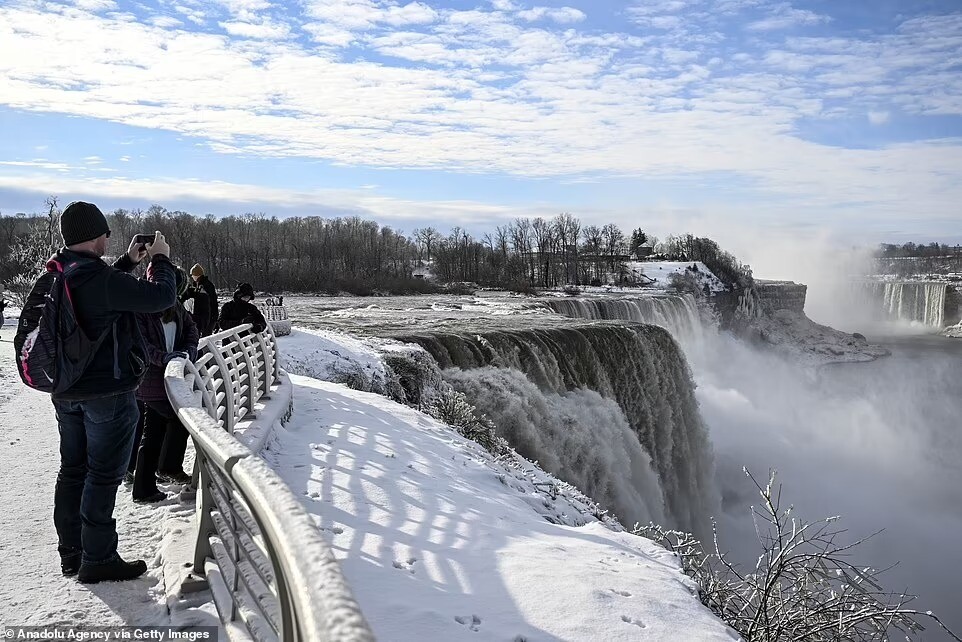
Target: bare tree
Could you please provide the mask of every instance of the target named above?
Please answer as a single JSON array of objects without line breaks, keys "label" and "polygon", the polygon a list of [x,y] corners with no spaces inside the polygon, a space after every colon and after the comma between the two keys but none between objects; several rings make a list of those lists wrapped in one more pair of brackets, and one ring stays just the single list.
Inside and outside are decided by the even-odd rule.
[{"label": "bare tree", "polygon": [[882,589],[880,575],[885,572],[855,564],[849,558],[852,551],[871,536],[848,543],[838,541],[845,531],[836,527],[837,516],[809,523],[793,515],[793,507],[781,508],[781,486],[775,487],[775,471],[771,472],[767,484],[763,486],[745,469],[762,500],[760,508],[752,507],[751,511],[761,552],[752,571],[743,572],[720,551],[716,532],[713,551],[707,554],[695,536],[651,524],[633,531],[661,544],[679,556],[683,570],[697,582],[701,601],[749,642],[777,642],[798,640],[817,642],[849,640],[882,642],[889,639],[893,630],[912,636],[924,630],[923,620],[932,620],[957,641],[962,641],[929,611],[921,611],[908,606],[916,597],[903,592],[892,592]]}]

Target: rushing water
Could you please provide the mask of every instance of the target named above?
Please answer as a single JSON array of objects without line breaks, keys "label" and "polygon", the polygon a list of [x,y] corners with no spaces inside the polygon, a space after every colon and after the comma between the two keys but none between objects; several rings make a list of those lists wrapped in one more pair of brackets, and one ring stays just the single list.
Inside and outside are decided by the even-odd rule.
[{"label": "rushing water", "polygon": [[713,494],[711,452],[694,396],[691,376],[680,349],[666,329],[651,325],[596,324],[560,328],[482,331],[477,333],[436,332],[397,336],[420,345],[440,364],[447,380],[494,421],[502,435],[525,456],[548,464],[547,469],[572,483],[593,479],[583,490],[612,510],[628,525],[661,516],[661,503],[671,524],[707,535]]},{"label": "rushing water", "polygon": [[862,304],[867,311],[874,312],[874,320],[889,322],[917,323],[927,327],[940,328],[945,326],[945,310],[948,284],[935,282],[866,282],[855,285],[856,304]]},{"label": "rushing water", "polygon": [[[297,322],[413,341],[422,346],[443,369],[440,375],[493,419],[501,432],[519,451],[580,488],[625,521],[661,520],[705,534],[706,519],[718,518],[721,544],[744,564],[751,564],[759,552],[748,508],[759,500],[741,470],[745,465],[761,480],[774,467],[797,514],[810,520],[839,514],[852,539],[885,530],[855,550],[854,561],[878,567],[900,564],[882,576],[885,587],[919,593],[918,609],[933,609],[957,631],[961,629],[962,507],[962,340],[922,336],[881,339],[893,356],[871,363],[825,366],[816,373],[720,333],[701,329],[696,307],[687,299],[634,300],[629,297],[533,300],[419,297],[393,301],[362,298],[351,311],[335,310],[344,300],[314,300],[291,314]],[[661,324],[680,341],[655,328],[595,319],[626,319]],[[949,639],[931,628],[921,638],[927,641]],[[697,388],[693,388],[680,345],[684,347]]]}]

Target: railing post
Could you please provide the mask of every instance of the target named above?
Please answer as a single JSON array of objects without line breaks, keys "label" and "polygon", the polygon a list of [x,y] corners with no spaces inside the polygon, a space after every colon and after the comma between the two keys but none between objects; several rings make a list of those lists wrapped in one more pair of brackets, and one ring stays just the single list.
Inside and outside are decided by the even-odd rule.
[{"label": "railing post", "polygon": [[197,449],[195,456],[195,469],[197,473],[195,481],[198,490],[196,504],[198,517],[196,542],[195,544],[192,574],[181,583],[181,592],[188,593],[207,589],[209,585],[204,578],[206,574],[205,567],[207,558],[213,556],[209,538],[215,531],[215,526],[210,511],[214,504],[209,485],[208,474],[206,470],[206,457],[201,449]]},{"label": "railing post", "polygon": [[[215,362],[221,374],[224,390],[224,401],[225,405],[224,420],[224,428],[229,433],[233,434],[234,418],[234,386],[232,372],[229,368],[223,354],[223,350],[222,346],[212,346],[211,351]],[[217,419],[215,407],[214,419]]]},{"label": "railing post", "polygon": [[255,416],[254,409],[254,405],[259,396],[260,390],[257,370],[255,367],[248,350],[245,348],[253,342],[252,335],[256,337],[253,333],[253,329],[251,328],[248,335],[238,339],[238,347],[244,360],[248,374],[248,398],[247,405],[249,414],[251,417]]},{"label": "railing post", "polygon": [[274,366],[274,357],[264,336],[268,332],[265,328],[265,331],[256,335],[262,357],[263,369],[263,375],[262,380],[263,384],[262,393],[262,398],[270,399],[270,388],[275,379],[273,370]]}]

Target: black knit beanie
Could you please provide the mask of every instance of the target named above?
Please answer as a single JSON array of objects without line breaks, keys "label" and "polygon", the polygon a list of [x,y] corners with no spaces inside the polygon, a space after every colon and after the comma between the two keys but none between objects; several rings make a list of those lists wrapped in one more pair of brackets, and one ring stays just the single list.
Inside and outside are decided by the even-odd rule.
[{"label": "black knit beanie", "polygon": [[109,226],[105,216],[97,206],[86,202],[78,201],[70,204],[63,210],[60,220],[60,228],[65,247],[91,240],[109,232]]}]

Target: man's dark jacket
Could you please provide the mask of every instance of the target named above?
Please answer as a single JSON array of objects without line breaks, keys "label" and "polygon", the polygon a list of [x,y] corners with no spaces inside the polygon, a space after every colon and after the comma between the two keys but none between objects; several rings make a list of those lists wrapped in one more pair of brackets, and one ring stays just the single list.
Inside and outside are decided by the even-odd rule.
[{"label": "man's dark jacket", "polygon": [[203,288],[196,285],[193,285],[188,287],[180,297],[182,303],[188,300],[193,300],[193,309],[189,312],[200,333],[205,336],[210,333],[212,328],[211,321],[211,312],[209,296]]},{"label": "man's dark jacket", "polygon": [[262,332],[266,327],[267,323],[260,310],[252,304],[244,301],[240,299],[238,292],[235,292],[234,299],[225,303],[221,311],[219,323],[221,330],[226,330],[247,323],[251,323],[253,327],[253,332]]},{"label": "man's dark jacket", "polygon": [[205,291],[207,295],[210,314],[209,323],[205,334],[213,333],[217,325],[219,310],[219,303],[215,287],[207,275],[202,275],[192,287],[200,286]]},{"label": "man's dark jacket", "polygon": [[[145,341],[148,361],[148,369],[137,391],[137,398],[143,401],[168,401],[163,379],[166,363],[167,348],[162,319],[164,313],[136,314],[139,329]],[[191,361],[195,360],[197,355],[199,336],[197,327],[189,314],[182,304],[177,303],[173,318],[177,327],[172,351],[186,353]]]},{"label": "man's dark jacket", "polygon": [[[82,377],[68,390],[51,396],[64,400],[85,400],[133,391],[137,388],[146,369],[147,355],[134,312],[160,312],[176,302],[175,270],[167,257],[158,255],[151,259],[146,280],[139,280],[128,273],[137,265],[124,253],[111,267],[93,253],[75,251],[64,248],[54,258],[66,266],[77,263],[66,281],[79,325],[88,337],[99,337],[116,319],[116,332],[109,333]],[[21,327],[28,322],[35,324],[39,321],[46,296],[49,292],[52,276],[48,274],[40,278],[29,295],[21,315]]]}]

